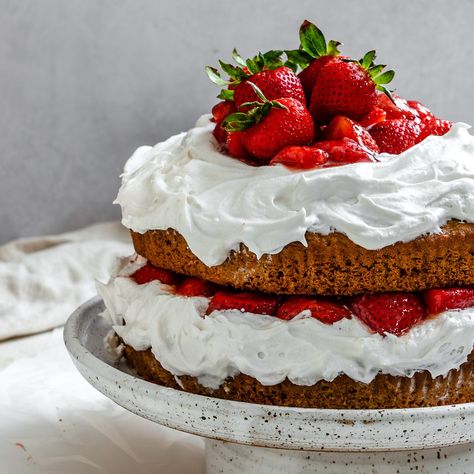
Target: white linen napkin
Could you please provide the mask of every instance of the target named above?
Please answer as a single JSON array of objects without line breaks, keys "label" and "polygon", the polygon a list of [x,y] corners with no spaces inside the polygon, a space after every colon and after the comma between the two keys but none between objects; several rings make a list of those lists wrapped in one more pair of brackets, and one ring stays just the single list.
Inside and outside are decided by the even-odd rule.
[{"label": "white linen napkin", "polygon": [[17,240],[0,247],[0,340],[47,330],[62,325],[74,309],[95,294],[94,279],[107,280],[109,272],[116,257],[131,254],[133,250],[128,232],[119,222],[98,224],[76,231],[55,236],[47,236]]}]

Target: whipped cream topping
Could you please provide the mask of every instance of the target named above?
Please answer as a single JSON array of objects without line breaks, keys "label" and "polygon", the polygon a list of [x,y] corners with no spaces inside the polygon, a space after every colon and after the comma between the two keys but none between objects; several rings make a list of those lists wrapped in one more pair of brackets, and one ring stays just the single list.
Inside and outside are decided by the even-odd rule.
[{"label": "whipped cream topping", "polygon": [[474,223],[474,137],[469,134],[467,125],[460,123],[454,125],[451,131],[441,137],[431,136],[400,155],[380,154],[378,163],[356,163],[337,167],[300,171],[291,170],[281,165],[253,167],[220,153],[211,132],[214,124],[209,121],[209,115],[199,119],[195,128],[175,136],[153,147],[140,147],[128,161],[122,176],[122,184],[115,202],[122,206],[122,223],[140,234],[152,229],[174,229],[184,236],[193,254],[208,266],[221,264],[231,251],[243,243],[260,258],[264,254],[275,254],[291,242],[298,241],[306,245],[305,232],[310,231],[325,235],[334,231],[342,232],[357,244],[367,249],[379,249],[399,241],[409,241],[423,234],[439,232],[442,225],[452,218]]},{"label": "whipped cream topping", "polygon": [[332,325],[324,324],[312,318],[307,310],[288,322],[275,317],[242,312],[238,310],[215,311],[204,317],[209,301],[207,297],[183,297],[170,292],[170,287],[155,281],[140,286],[127,276],[144,263],[140,257],[130,264],[130,259],[123,259],[118,274],[106,284],[98,283],[97,288],[106,305],[105,315],[119,336],[136,350],[151,350],[164,368],[176,376],[187,375],[198,377],[200,384],[215,389],[228,377],[241,373],[254,377],[264,385],[278,384],[286,378],[297,385],[312,385],[321,379],[331,381],[342,373],[357,381],[368,383],[380,372],[385,374],[411,376],[417,371],[426,370],[434,377],[445,374],[465,362],[474,345],[474,308],[446,311],[413,327],[408,333],[400,337],[389,334],[385,336],[374,333],[356,318],[342,320]]}]

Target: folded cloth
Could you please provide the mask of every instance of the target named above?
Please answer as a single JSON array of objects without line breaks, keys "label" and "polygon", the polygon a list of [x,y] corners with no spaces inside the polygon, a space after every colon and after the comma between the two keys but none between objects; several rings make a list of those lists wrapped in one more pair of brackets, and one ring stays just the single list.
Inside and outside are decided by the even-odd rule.
[{"label": "folded cloth", "polygon": [[106,280],[117,256],[131,254],[132,248],[128,232],[119,222],[98,224],[76,231],[55,236],[48,236],[16,240],[0,247],[0,340],[47,330],[63,324],[74,309],[95,294],[94,279]]}]

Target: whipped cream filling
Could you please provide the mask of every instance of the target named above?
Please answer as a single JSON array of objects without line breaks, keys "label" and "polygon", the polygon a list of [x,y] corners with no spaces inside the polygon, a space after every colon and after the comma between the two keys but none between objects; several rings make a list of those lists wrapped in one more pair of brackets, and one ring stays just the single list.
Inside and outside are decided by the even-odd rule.
[{"label": "whipped cream filling", "polygon": [[400,337],[389,334],[382,336],[373,332],[356,318],[344,319],[332,325],[324,324],[312,318],[307,310],[288,322],[271,316],[258,315],[237,310],[215,311],[204,317],[209,301],[207,297],[184,297],[172,293],[169,286],[156,281],[138,286],[129,276],[145,261],[138,256],[138,260],[122,259],[116,273],[107,284],[97,283],[97,288],[106,305],[103,315],[112,323],[113,328],[122,339],[136,350],[150,349],[162,366],[176,376],[189,375],[197,377],[202,385],[216,389],[227,377],[242,373],[255,378],[264,385],[278,384],[287,378],[297,385],[312,385],[320,380],[331,381],[342,373],[357,381],[368,383],[379,373],[411,377],[416,371],[427,370],[434,377],[446,374],[466,361],[474,346],[474,308],[446,311],[413,327],[409,332]]},{"label": "whipped cream filling", "polygon": [[259,258],[264,254],[275,254],[288,244],[297,241],[306,245],[305,232],[310,231],[325,235],[334,231],[342,232],[358,245],[370,250],[379,249],[399,241],[409,241],[423,234],[440,232],[440,227],[452,218],[474,223],[474,137],[469,134],[467,125],[460,123],[454,125],[451,131],[441,137],[431,136],[400,155],[379,154],[377,163],[356,163],[337,167],[300,171],[291,170],[281,165],[253,167],[220,153],[211,132],[214,125],[206,115],[199,119],[195,128],[175,136],[153,147],[139,147],[126,164],[116,202],[122,206],[122,223],[140,234],[152,229],[174,229],[184,236],[193,254],[208,266],[218,265],[243,242]]}]

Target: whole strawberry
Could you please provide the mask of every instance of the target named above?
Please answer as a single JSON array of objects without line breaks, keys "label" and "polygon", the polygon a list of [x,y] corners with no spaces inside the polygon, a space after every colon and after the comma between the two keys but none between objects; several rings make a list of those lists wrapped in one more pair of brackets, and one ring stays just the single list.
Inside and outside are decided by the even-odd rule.
[{"label": "whole strawberry", "polygon": [[307,102],[309,103],[314,85],[319,74],[323,66],[333,61],[340,61],[338,46],[342,43],[332,40],[327,43],[323,33],[317,26],[307,20],[305,20],[300,27],[299,33],[300,43],[299,49],[285,51],[288,58],[287,64],[295,70],[299,67],[303,69],[298,75],[302,84]]},{"label": "whole strawberry", "polygon": [[257,97],[253,89],[248,83],[250,81],[258,87],[269,100],[285,97],[293,98],[306,105],[303,88],[300,80],[292,69],[283,65],[281,57],[283,51],[270,51],[264,54],[260,53],[253,58],[245,60],[234,49],[232,54],[233,58],[238,65],[236,66],[219,61],[221,68],[229,76],[228,80],[223,79],[217,69],[207,66],[206,71],[210,79],[217,84],[226,88],[220,91],[218,98],[234,101],[236,106],[240,108],[244,103],[255,101]]},{"label": "whole strawberry", "polygon": [[272,157],[285,147],[293,145],[308,145],[314,140],[314,126],[311,116],[305,106],[299,101],[293,98],[281,98],[269,102],[258,87],[249,81],[260,101],[243,104],[251,109],[246,112],[238,112],[230,115],[223,121],[223,128],[230,132],[241,131],[241,143],[251,156],[263,163],[268,163]]},{"label": "whole strawberry", "polygon": [[373,109],[377,102],[376,90],[380,89],[389,94],[384,85],[388,83],[393,79],[394,71],[381,72],[384,66],[374,65],[375,51],[369,51],[361,61],[346,60],[330,61],[322,67],[317,76],[311,95],[309,109],[316,123],[324,123],[337,115],[343,115],[352,119],[357,120],[365,116]]},{"label": "whole strawberry", "polygon": [[351,306],[352,312],[363,322],[369,326],[372,330],[381,334],[390,333],[399,336],[405,333],[426,316],[425,311],[419,299],[415,294],[399,293],[381,293],[379,294],[370,294],[354,297]]},{"label": "whole strawberry", "polygon": [[418,143],[421,130],[420,126],[414,120],[406,119],[393,119],[378,123],[370,129],[370,133],[382,153],[399,154]]}]

